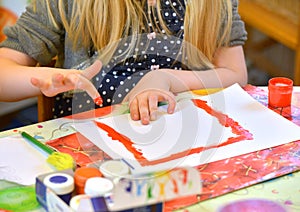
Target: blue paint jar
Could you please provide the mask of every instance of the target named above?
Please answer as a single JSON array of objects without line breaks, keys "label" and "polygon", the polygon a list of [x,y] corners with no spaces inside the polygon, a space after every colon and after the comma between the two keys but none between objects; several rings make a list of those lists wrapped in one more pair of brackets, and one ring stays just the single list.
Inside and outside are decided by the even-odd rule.
[{"label": "blue paint jar", "polygon": [[44,178],[43,183],[62,199],[62,200],[68,204],[69,204],[70,200],[72,196],[72,193],[74,189],[74,179],[71,175],[64,173],[54,173],[49,175],[48,175]]}]

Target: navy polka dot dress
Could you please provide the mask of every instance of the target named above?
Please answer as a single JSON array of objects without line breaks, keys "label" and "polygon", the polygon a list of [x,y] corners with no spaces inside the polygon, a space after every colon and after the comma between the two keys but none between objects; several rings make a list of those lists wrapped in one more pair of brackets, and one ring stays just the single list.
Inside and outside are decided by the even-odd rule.
[{"label": "navy polka dot dress", "polygon": [[[174,36],[168,36],[163,30],[160,34],[155,32],[154,27],[150,26],[154,32],[151,33],[139,35],[140,42],[132,54],[128,56],[123,55],[129,45],[129,39],[125,38],[121,40],[113,58],[107,65],[103,67],[99,74],[92,79],[103,99],[103,107],[113,104],[121,103],[123,99],[128,93],[147,72],[160,68],[170,68],[179,70],[182,69],[182,64],[180,61],[181,47],[183,35],[183,24],[185,9],[185,5],[184,0],[178,1],[162,1],[162,15],[168,27]],[[68,93],[57,96],[53,110],[54,118],[60,117],[85,111],[97,108],[92,99],[84,92],[73,92],[72,94]]]}]

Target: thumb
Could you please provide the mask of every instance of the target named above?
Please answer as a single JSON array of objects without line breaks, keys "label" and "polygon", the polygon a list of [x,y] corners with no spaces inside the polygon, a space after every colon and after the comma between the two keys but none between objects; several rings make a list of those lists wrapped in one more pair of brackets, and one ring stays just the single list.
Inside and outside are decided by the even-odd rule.
[{"label": "thumb", "polygon": [[91,79],[92,78],[101,70],[102,66],[102,62],[100,60],[96,60],[94,63],[82,72],[82,75],[88,79]]}]

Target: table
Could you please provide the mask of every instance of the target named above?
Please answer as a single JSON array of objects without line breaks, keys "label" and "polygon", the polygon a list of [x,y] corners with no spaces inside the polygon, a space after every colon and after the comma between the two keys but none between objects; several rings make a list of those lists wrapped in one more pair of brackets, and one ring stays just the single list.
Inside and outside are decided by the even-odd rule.
[{"label": "table", "polygon": [[[213,198],[208,198],[190,206],[177,211],[216,211],[225,205],[241,200],[251,200],[259,198],[278,203],[284,206],[287,211],[300,211],[300,172],[298,171],[261,183],[257,184]],[[42,141],[46,141],[72,134],[76,132],[70,125],[74,120],[70,119],[70,116],[65,118],[62,118],[48,121],[6,131],[0,133],[0,137],[8,136],[18,132],[18,130],[23,130],[28,132]],[[267,104],[267,96],[266,87],[256,87],[250,85],[245,87],[245,90],[256,99],[263,104]],[[300,125],[300,87],[294,87],[293,103],[294,107],[292,113],[298,115],[291,118]],[[174,204],[167,204],[166,211],[173,209]],[[103,113],[105,114],[109,111],[105,111]],[[300,151],[299,153],[299,162],[300,160]],[[176,205],[181,203],[177,201]],[[120,108],[122,114],[122,108]]]}]

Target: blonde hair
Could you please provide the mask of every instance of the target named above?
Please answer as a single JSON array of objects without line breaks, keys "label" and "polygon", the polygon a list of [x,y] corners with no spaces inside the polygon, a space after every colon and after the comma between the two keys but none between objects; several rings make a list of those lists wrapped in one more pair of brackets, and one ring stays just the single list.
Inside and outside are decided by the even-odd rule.
[{"label": "blonde hair", "polygon": [[[72,36],[73,47],[80,43],[87,48],[93,47],[99,53],[101,60],[105,63],[109,61],[113,55],[117,47],[117,42],[124,37],[131,36],[131,43],[127,51],[132,52],[136,46],[138,41],[137,36],[141,34],[151,32],[146,22],[152,21],[152,26],[156,24],[150,19],[149,14],[145,13],[144,8],[147,4],[147,0],[74,0],[72,18],[67,21],[63,0],[59,0],[59,9],[62,20],[68,34]],[[213,67],[212,61],[215,53],[218,48],[228,44],[230,36],[232,21],[232,5],[231,0],[185,0],[186,6],[184,21],[184,33],[183,58],[188,58],[189,67]],[[164,31],[168,34],[171,33],[164,21],[161,14],[161,0],[157,0],[154,6],[148,6],[148,10],[156,13],[161,27],[156,26],[159,32]],[[174,2],[180,3],[179,0],[169,0],[171,5]]]}]

